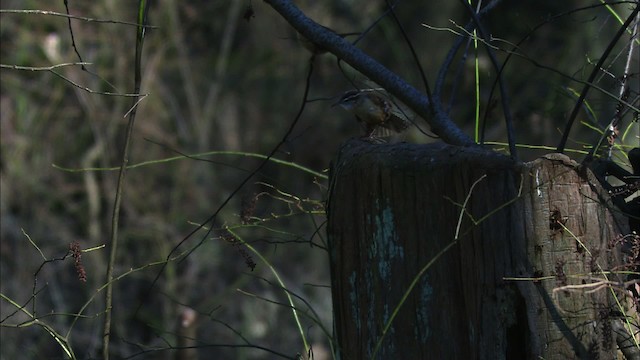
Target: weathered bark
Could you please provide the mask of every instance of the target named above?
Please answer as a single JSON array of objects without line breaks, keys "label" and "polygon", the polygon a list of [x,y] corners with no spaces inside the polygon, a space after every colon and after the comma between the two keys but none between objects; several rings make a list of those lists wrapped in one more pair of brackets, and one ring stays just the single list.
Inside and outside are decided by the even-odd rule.
[{"label": "weathered bark", "polygon": [[[610,290],[605,288],[586,294],[582,288],[572,292],[554,290],[565,285],[590,283],[590,273],[597,278],[599,269],[610,269],[612,258],[607,243],[618,233],[610,216],[590,186],[565,156],[558,155],[523,165],[514,164],[508,158],[476,148],[461,148],[444,145],[374,145],[355,140],[343,145],[332,169],[328,216],[333,298],[338,347],[342,359],[371,359],[385,327],[412,281],[418,281],[387,330],[375,359],[581,359],[585,358],[612,359],[616,353],[608,316],[612,305]],[[457,243],[439,257],[421,277],[417,275],[440,252],[457,239]],[[580,241],[549,219],[553,213]]]}]

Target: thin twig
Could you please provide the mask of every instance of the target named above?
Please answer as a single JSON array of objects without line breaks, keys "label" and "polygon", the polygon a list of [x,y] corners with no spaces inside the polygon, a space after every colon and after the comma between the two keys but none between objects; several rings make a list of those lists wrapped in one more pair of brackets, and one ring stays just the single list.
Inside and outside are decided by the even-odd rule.
[{"label": "thin twig", "polygon": [[[0,68],[7,69],[25,71],[42,71],[49,72],[69,83],[73,86],[92,94],[123,97],[134,97],[145,96],[148,94],[126,93],[120,93],[96,91],[79,84],[54,70],[58,68],[73,66],[80,66],[86,71],[86,65],[91,65],[93,63],[81,61],[79,62],[56,64],[51,66],[39,67],[24,66],[12,64],[0,64]],[[89,72],[91,75],[96,75],[90,72]]]},{"label": "thin twig", "polygon": [[[118,244],[119,236],[119,217],[123,190],[132,139],[134,125],[137,112],[138,97],[135,97],[131,109],[128,113],[129,119],[127,126],[125,142],[122,156],[122,160],[118,177],[115,197],[111,222],[110,251],[107,268],[106,279],[107,285],[105,295],[105,316],[103,330],[103,338],[102,349],[103,359],[108,360],[110,355],[109,350],[113,295],[113,275]],[[145,27],[139,27],[136,36],[134,93],[139,93],[142,81],[142,52],[145,35]],[[138,10],[138,22],[141,24],[146,24],[150,3],[145,0],[140,0]]]},{"label": "thin twig", "polygon": [[[634,53],[637,48],[637,44],[634,40],[638,37],[640,24],[640,14],[636,14],[636,20],[630,38],[625,66],[622,77],[620,81],[619,99],[624,99],[628,97],[629,85],[629,80],[632,75],[631,65],[632,67],[632,60]],[[628,110],[628,107],[624,107],[620,102],[616,109],[616,111],[611,122],[607,128],[607,130],[602,136],[599,142],[601,144],[603,139],[609,136],[612,136],[614,141],[617,136],[619,125],[624,113]],[[613,147],[613,143],[609,146],[607,158],[611,160]],[[597,146],[592,148],[590,155],[593,155],[597,150]]]},{"label": "thin twig", "polygon": [[631,14],[618,30],[618,31],[610,42],[592,71],[584,86],[579,98],[576,102],[568,120],[560,142],[556,150],[559,153],[563,153],[566,145],[571,128],[584,101],[591,87],[591,84],[600,71],[601,68],[618,41],[626,31],[627,27],[633,22],[640,9],[640,4],[636,4]]},{"label": "thin twig", "polygon": [[[218,207],[215,212],[182,239],[174,246],[167,256],[168,260],[180,247],[196,233],[202,229],[206,229],[207,224],[212,224],[198,243],[185,255],[183,259],[187,257],[207,240],[214,227],[213,225],[218,215],[222,210],[243,187],[258,173],[262,170],[262,169],[288,140],[299,120],[306,106],[307,100],[309,94],[311,77],[313,70],[314,56],[309,61],[309,67],[306,78],[306,83],[300,107],[294,119],[278,144],[276,144],[272,150],[249,175],[246,176],[239,184],[226,198]],[[143,303],[148,297],[166,268],[168,262],[165,262],[150,285],[145,295],[135,311],[135,315],[139,311]]]},{"label": "thin twig", "polygon": [[88,22],[105,23],[143,27],[154,29],[158,28],[157,26],[143,25],[135,23],[123,21],[99,19],[80,16],[73,15],[51,11],[42,10],[20,9],[0,9],[0,13],[28,14],[34,14],[54,16],[61,17]]},{"label": "thin twig", "polygon": [[486,52],[492,64],[498,73],[497,77],[501,95],[501,102],[505,119],[506,129],[510,153],[512,158],[517,161],[518,157],[517,155],[515,135],[514,132],[512,115],[509,105],[509,94],[502,76],[501,67],[498,63],[498,61],[492,48],[486,45],[490,42],[489,37],[477,14],[465,0],[459,0],[466,7],[476,26],[477,31],[484,40]]},{"label": "thin twig", "polygon": [[479,183],[487,177],[485,173],[473,183],[470,188],[460,211],[459,218],[456,227],[455,233],[452,241],[435,255],[418,273],[413,279],[407,290],[405,292],[386,323],[382,331],[382,333],[375,346],[373,352],[371,359],[376,359],[376,356],[382,344],[383,340],[388,332],[393,321],[398,314],[400,309],[427,270],[438,260],[452,247],[459,242],[459,233],[466,209],[474,189]]},{"label": "thin twig", "polygon": [[420,74],[425,90],[430,106],[432,113],[435,114],[435,110],[433,109],[433,105],[432,94],[430,86],[423,67],[420,62],[419,58],[414,48],[412,43],[404,29],[401,22],[396,15],[391,4],[390,4],[389,0],[386,0],[388,10],[392,18],[396,24],[402,36],[410,50],[413,59]]}]

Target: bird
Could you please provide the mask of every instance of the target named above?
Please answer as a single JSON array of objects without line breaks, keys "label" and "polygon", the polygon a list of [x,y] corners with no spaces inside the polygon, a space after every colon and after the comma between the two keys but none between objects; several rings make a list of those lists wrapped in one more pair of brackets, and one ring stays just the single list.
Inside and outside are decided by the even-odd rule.
[{"label": "bird", "polygon": [[351,90],[344,93],[338,101],[333,105],[338,105],[354,115],[358,121],[364,125],[366,133],[365,137],[373,137],[384,128],[392,133],[400,133],[407,129],[413,122],[412,120],[413,116],[408,109],[404,109],[396,102],[392,98],[386,91],[378,89],[365,89],[361,90]]}]

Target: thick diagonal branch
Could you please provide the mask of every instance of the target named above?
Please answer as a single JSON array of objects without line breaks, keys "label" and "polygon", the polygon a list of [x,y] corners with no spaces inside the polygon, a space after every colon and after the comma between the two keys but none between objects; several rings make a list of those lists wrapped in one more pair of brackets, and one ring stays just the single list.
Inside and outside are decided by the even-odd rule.
[{"label": "thick diagonal branch", "polygon": [[453,123],[449,117],[442,109],[438,98],[434,98],[433,106],[435,114],[432,115],[427,97],[394,73],[362,51],[334,33],[324,28],[310,19],[288,0],[266,0],[280,15],[300,33],[314,43],[332,53],[375,82],[383,87],[391,94],[399,99],[428,122],[433,132],[439,136],[447,143],[455,145],[469,146],[474,145],[472,139]]}]

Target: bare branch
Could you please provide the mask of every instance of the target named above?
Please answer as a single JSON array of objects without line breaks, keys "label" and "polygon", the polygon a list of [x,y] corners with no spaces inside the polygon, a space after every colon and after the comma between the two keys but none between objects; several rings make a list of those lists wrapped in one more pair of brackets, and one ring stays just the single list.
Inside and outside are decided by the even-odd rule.
[{"label": "bare branch", "polygon": [[331,31],[324,28],[310,19],[288,0],[265,0],[275,10],[301,34],[311,41],[337,56],[373,81],[386,89],[391,94],[399,99],[431,125],[431,130],[449,144],[467,146],[475,145],[473,140],[467,135],[442,111],[438,98],[434,98],[433,106],[435,115],[431,115],[429,100],[424,95],[397,75],[362,51]]},{"label": "bare branch", "polygon": [[0,9],[0,13],[25,14],[32,14],[47,15],[61,17],[88,22],[104,23],[126,25],[139,27],[143,26],[147,28],[158,28],[157,26],[143,25],[135,23],[123,21],[113,20],[108,20],[85,17],[55,12],[53,11],[40,10],[20,9]]}]

